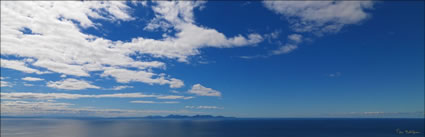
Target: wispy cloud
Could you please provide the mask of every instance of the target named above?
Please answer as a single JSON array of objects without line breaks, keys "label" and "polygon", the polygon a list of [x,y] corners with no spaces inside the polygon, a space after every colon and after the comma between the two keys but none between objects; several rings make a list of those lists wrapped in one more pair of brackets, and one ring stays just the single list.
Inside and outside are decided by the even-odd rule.
[{"label": "wispy cloud", "polygon": [[185,97],[185,96],[172,95],[168,95],[166,96],[158,96],[157,99],[185,99],[185,100],[189,99],[193,99],[194,97],[193,96],[189,96]]},{"label": "wispy cloud", "polygon": [[6,81],[3,81],[9,77],[0,77],[0,87],[12,87],[12,84]]},{"label": "wispy cloud", "polygon": [[301,44],[303,40],[303,36],[299,34],[292,34],[287,37],[287,43],[283,45],[282,45],[277,49],[273,50],[268,53],[263,55],[245,56],[240,56],[240,58],[245,59],[246,59],[265,58],[276,55],[285,54],[287,54],[297,49],[299,44]]},{"label": "wispy cloud", "polygon": [[41,78],[31,77],[25,77],[23,78],[22,79],[22,80],[29,81],[40,81],[45,80]]},{"label": "wispy cloud", "polygon": [[3,116],[7,115],[20,116],[48,115],[52,115],[52,114],[65,116],[69,115],[76,116],[89,116],[112,117],[119,117],[140,116],[157,115],[180,114],[199,114],[203,112],[198,112],[183,110],[149,110],[115,109],[99,109],[90,107],[78,108],[75,107],[74,104],[67,103],[53,102],[42,102],[38,101],[34,102],[26,101],[1,101],[1,109],[2,107],[1,115]]},{"label": "wispy cloud", "polygon": [[190,99],[194,97],[179,96],[173,95],[157,95],[153,94],[133,93],[124,93],[104,94],[98,94],[94,95],[84,94],[79,94],[59,93],[43,93],[23,92],[1,92],[0,94],[2,99],[14,100],[27,99],[41,100],[68,99],[90,98],[146,98],[167,99]]},{"label": "wispy cloud", "polygon": [[129,101],[132,103],[147,104],[177,104],[181,102],[175,101],[166,101],[162,102],[150,101],[138,100],[136,101]]},{"label": "wispy cloud", "polygon": [[174,90],[170,90],[171,93],[179,94],[181,92]]},{"label": "wispy cloud", "polygon": [[372,9],[374,2],[372,1],[264,1],[264,6],[269,9],[278,14],[282,15],[287,18],[288,22],[291,24],[291,28],[297,32],[311,32],[316,34],[320,34],[332,32],[337,32],[341,30],[345,25],[356,24],[366,19],[370,16],[366,11],[368,9]]},{"label": "wispy cloud", "polygon": [[12,84],[9,82],[1,80],[0,83],[0,87],[12,87]]},{"label": "wispy cloud", "polygon": [[100,89],[100,87],[91,84],[91,83],[84,80],[79,80],[71,78],[66,79],[61,81],[49,81],[47,84],[48,87],[60,89],[71,90],[79,90],[91,88],[96,89]]},{"label": "wispy cloud", "polygon": [[120,90],[128,88],[133,88],[133,86],[115,86],[109,89],[110,90]]},{"label": "wispy cloud", "polygon": [[29,87],[34,86],[34,84],[23,83],[25,84],[22,85]]},{"label": "wispy cloud", "polygon": [[224,107],[212,106],[185,106],[185,108],[190,109],[224,109]]},{"label": "wispy cloud", "polygon": [[402,117],[407,118],[411,117],[412,118],[423,118],[425,117],[425,113],[423,111],[409,112],[389,112],[375,111],[372,111],[368,112],[354,112],[340,113],[324,114],[331,117],[367,117],[378,118],[376,117],[383,118],[397,118]]},{"label": "wispy cloud", "polygon": [[336,73],[332,73],[327,76],[331,77],[340,77],[342,75],[341,72],[334,72]]},{"label": "wispy cloud", "polygon": [[[286,43],[280,44],[279,48],[272,51],[264,55],[242,56],[239,58],[245,59],[266,58],[274,55],[287,54],[298,48],[303,41],[303,35],[313,34],[317,36],[322,36],[329,33],[337,33],[345,26],[354,24],[358,24],[370,17],[370,15],[365,11],[373,8],[374,2],[372,1],[264,1],[263,3],[266,8],[286,18],[290,26],[290,28],[296,33],[288,35],[288,40]],[[270,38],[274,35],[266,35]],[[338,12],[343,11],[345,12]]]}]

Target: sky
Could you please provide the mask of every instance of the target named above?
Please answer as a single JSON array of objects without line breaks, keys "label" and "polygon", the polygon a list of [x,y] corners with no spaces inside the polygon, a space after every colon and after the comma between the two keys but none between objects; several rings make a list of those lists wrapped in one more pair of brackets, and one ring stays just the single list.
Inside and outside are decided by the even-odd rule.
[{"label": "sky", "polygon": [[240,117],[263,117],[274,118],[297,117],[376,117],[424,118],[424,1],[391,2],[351,1],[184,1],[177,2],[167,1],[66,1],[60,2],[2,1],[1,6],[1,116],[8,116],[137,117],[141,116],[177,114],[182,115],[218,115]]}]

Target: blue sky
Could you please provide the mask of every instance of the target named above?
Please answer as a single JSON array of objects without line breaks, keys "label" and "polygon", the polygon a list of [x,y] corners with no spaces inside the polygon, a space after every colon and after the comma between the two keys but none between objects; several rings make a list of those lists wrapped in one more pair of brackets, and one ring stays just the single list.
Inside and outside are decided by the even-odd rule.
[{"label": "blue sky", "polygon": [[66,116],[99,116],[106,117],[180,114],[185,115],[205,114],[244,117],[424,117],[424,2],[416,2],[325,1],[317,2],[300,1],[232,2],[207,1],[195,2],[121,2],[95,2],[2,2],[1,9],[1,114],[15,116],[35,116],[39,115]]}]

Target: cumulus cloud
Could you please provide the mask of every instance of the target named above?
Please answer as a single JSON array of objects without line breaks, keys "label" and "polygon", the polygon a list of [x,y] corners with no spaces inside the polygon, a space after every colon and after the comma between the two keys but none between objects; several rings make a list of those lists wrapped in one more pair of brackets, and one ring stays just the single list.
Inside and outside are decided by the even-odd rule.
[{"label": "cumulus cloud", "polygon": [[45,80],[41,78],[31,77],[25,77],[23,78],[22,79],[22,80],[29,81],[40,81]]},{"label": "cumulus cloud", "polygon": [[187,92],[193,94],[200,96],[216,96],[220,97],[221,96],[221,92],[218,91],[211,88],[209,88],[205,87],[200,84],[197,84],[193,85],[191,89]]},{"label": "cumulus cloud", "polygon": [[104,94],[91,95],[87,94],[79,94],[59,93],[43,93],[23,92],[2,92],[1,94],[0,92],[1,98],[1,99],[16,100],[26,99],[41,100],[45,100],[66,99],[70,99],[91,98],[146,98],[167,99],[190,99],[194,97],[192,97],[169,95],[157,95],[153,94],[133,93],[124,93]]},{"label": "cumulus cloud", "polygon": [[183,86],[185,84],[181,80],[173,78],[169,79],[167,78],[163,75],[159,75],[151,72],[143,71],[134,71],[125,69],[109,68],[104,71],[104,73],[100,76],[111,76],[115,78],[117,82],[122,83],[128,83],[132,81],[145,82],[143,83],[154,84],[161,84],[159,85],[169,84],[171,88],[178,88]]},{"label": "cumulus cloud", "polygon": [[142,54],[173,59],[183,62],[188,62],[187,57],[200,54],[199,49],[204,47],[227,48],[255,45],[263,40],[262,36],[256,33],[229,37],[212,28],[201,27],[196,24],[193,10],[202,7],[204,2],[174,1],[152,2],[155,17],[145,29],[152,30],[162,27],[175,30],[174,35],[164,33],[166,37],[159,39],[137,37],[127,42],[110,40],[81,32],[85,28],[98,28],[102,26],[92,19],[104,20],[112,22],[135,20],[131,15],[131,8],[123,1],[93,1],[39,2],[29,1],[9,2],[1,3],[1,14],[2,18],[1,27],[1,54],[7,56],[19,56],[30,60],[26,61],[20,60],[2,60],[2,67],[14,69],[28,73],[35,73],[39,74],[46,73],[30,67],[43,68],[60,74],[84,77],[91,76],[90,72],[101,72],[103,76],[111,76],[121,83],[140,82],[151,84],[168,85],[172,88],[178,88],[184,85],[183,81],[169,76],[154,73],[151,68],[165,69],[165,63],[158,61],[147,61],[143,58],[135,60],[130,55]]},{"label": "cumulus cloud", "polygon": [[96,89],[100,89],[100,87],[91,84],[91,83],[84,80],[79,80],[71,78],[66,79],[61,81],[49,81],[47,84],[48,87],[60,89],[71,90],[79,90],[91,88]]},{"label": "cumulus cloud", "polygon": [[6,68],[12,69],[27,73],[33,73],[40,74],[49,73],[47,72],[43,72],[33,68],[28,67],[24,61],[14,60],[8,60],[2,59],[0,60],[1,66],[1,67]]},{"label": "cumulus cloud", "polygon": [[[2,3],[1,7],[2,20],[1,25],[2,31],[1,40],[1,54],[18,56],[32,59],[26,62],[19,60],[6,60],[2,59],[2,67],[14,69],[28,73],[33,73],[42,74],[43,72],[29,67],[34,66],[47,69],[51,71],[65,75],[84,76],[90,76],[89,72],[96,71],[103,71],[105,66],[124,69],[129,67],[139,69],[143,71],[150,68],[165,68],[165,64],[157,61],[136,61],[129,56],[137,51],[131,51],[128,47],[118,46],[121,41],[116,42],[91,35],[82,33],[80,27],[86,28],[93,27],[99,27],[102,25],[92,22],[92,19],[101,19],[113,22],[118,21],[126,21],[133,20],[129,13],[130,8],[123,1],[91,2],[76,1],[60,2],[37,2],[22,1],[18,2],[6,2]],[[31,31],[31,33],[21,31],[23,30]]]},{"label": "cumulus cloud", "polygon": [[166,101],[162,102],[150,101],[136,100],[138,101],[130,101],[130,103],[134,103],[145,104],[176,104],[181,102],[173,101]]},{"label": "cumulus cloud", "polygon": [[200,53],[198,49],[206,47],[226,48],[246,46],[257,44],[263,40],[261,35],[253,33],[245,36],[239,35],[232,37],[228,37],[214,29],[202,27],[195,25],[193,10],[202,6],[204,2],[200,1],[196,2],[182,1],[173,1],[169,2],[161,1],[156,1],[152,8],[155,13],[155,18],[147,25],[145,29],[150,30],[154,30],[160,28],[164,30],[171,29],[175,30],[177,33],[173,36],[165,35],[166,37],[162,41],[142,38],[135,39],[130,43],[124,43],[131,46],[134,50],[150,54],[157,57],[177,58],[179,61],[186,62],[188,56],[196,55]]}]

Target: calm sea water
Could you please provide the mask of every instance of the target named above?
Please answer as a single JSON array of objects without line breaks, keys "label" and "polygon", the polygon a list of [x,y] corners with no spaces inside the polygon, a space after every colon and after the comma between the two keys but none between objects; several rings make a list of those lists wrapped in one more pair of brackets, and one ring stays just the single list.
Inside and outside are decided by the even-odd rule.
[{"label": "calm sea water", "polygon": [[[224,120],[148,120],[136,119],[132,120],[124,119],[87,119],[83,120],[67,119],[17,119],[15,118],[11,119],[5,118],[1,120],[1,137],[424,137],[424,119],[246,119]],[[394,132],[397,128],[404,130],[406,129],[419,131],[422,134],[410,135],[399,135]]]}]

